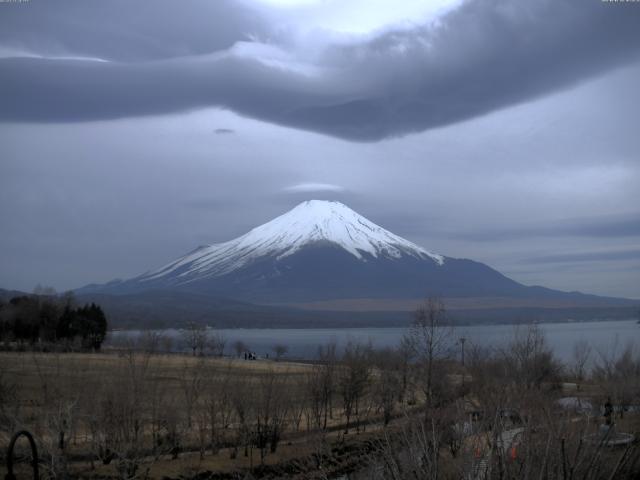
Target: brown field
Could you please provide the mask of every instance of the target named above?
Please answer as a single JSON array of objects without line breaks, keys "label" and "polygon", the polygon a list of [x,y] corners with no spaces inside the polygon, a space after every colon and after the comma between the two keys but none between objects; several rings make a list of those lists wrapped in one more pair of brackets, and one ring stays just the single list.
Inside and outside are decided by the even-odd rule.
[{"label": "brown field", "polygon": [[[574,363],[562,366],[554,359],[540,330],[534,325],[499,352],[468,351],[465,367],[454,361],[438,358],[439,332],[428,326],[413,330],[417,342],[411,349],[375,352],[365,345],[350,345],[341,359],[330,351],[316,364],[151,353],[131,349],[98,353],[0,352],[0,452],[4,452],[12,432],[25,428],[34,434],[40,453],[42,478],[209,479],[255,478],[328,479],[352,472],[352,479],[467,478],[519,478],[523,469],[531,472],[530,478],[640,479],[640,446],[636,440],[621,447],[606,446],[603,425],[613,423],[613,438],[633,438],[640,429],[640,355],[630,350],[600,361],[592,373],[582,369],[586,351],[577,352]],[[561,408],[557,401],[563,397],[577,397],[589,403],[586,409]],[[29,478],[25,463],[19,465],[20,478]],[[5,475],[6,458],[1,456],[0,475]],[[610,404],[610,415],[603,415],[605,405]],[[20,444],[21,456],[26,458],[24,443]],[[480,476],[476,468],[488,469]]]},{"label": "brown field", "polygon": [[[309,364],[267,360],[250,360],[122,352],[100,353],[4,353],[0,354],[0,370],[4,384],[15,386],[15,403],[9,407],[19,420],[15,427],[28,428],[38,440],[41,453],[52,453],[55,449],[61,416],[70,423],[63,427],[68,437],[65,453],[70,459],[67,469],[75,475],[95,475],[118,476],[114,461],[107,465],[88,459],[95,454],[87,418],[98,414],[96,410],[106,396],[113,394],[129,397],[132,391],[141,389],[135,400],[145,407],[132,412],[146,425],[137,440],[142,444],[152,445],[152,429],[164,422],[162,409],[177,415],[176,428],[180,429],[181,449],[176,459],[167,450],[142,456],[141,464],[150,469],[146,474],[151,478],[175,477],[200,471],[231,472],[246,470],[261,464],[270,465],[306,458],[327,444],[339,440],[344,443],[344,419],[336,399],[330,413],[326,430],[320,434],[313,430],[310,417],[302,418],[303,389],[306,377],[314,367]],[[234,445],[239,427],[234,411],[239,405],[221,405],[219,409],[227,409],[230,419],[219,436],[215,454],[209,445],[204,446],[200,441],[200,430],[210,426],[210,419],[203,417],[207,399],[227,393],[221,389],[246,388],[247,408],[255,410],[250,415],[260,416],[255,402],[264,392],[265,382],[275,382],[271,400],[286,404],[285,418],[282,422],[286,432],[276,451],[270,451],[262,459],[256,446]],[[360,418],[358,442],[381,427],[375,423],[379,418],[369,404],[366,419]],[[9,429],[0,431],[0,449],[5,450],[9,439]],[[194,410],[189,420],[184,419],[188,408]],[[150,409],[160,410],[150,418]],[[61,410],[69,409],[70,413],[59,415]]]}]

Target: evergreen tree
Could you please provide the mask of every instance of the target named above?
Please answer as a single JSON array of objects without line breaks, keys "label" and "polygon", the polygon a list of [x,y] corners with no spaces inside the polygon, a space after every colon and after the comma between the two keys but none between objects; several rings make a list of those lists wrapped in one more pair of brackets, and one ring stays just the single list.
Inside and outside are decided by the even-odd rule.
[{"label": "evergreen tree", "polygon": [[107,328],[107,319],[101,307],[93,303],[76,308],[73,307],[73,299],[70,295],[60,298],[56,297],[31,295],[12,298],[8,304],[0,302],[0,338],[34,343],[39,341],[54,342],[80,338],[84,349],[99,350],[106,336]]}]

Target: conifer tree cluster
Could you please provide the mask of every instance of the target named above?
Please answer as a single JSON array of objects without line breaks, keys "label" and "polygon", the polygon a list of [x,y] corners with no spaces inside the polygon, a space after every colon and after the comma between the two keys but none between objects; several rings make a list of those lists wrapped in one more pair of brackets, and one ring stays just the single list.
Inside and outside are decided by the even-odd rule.
[{"label": "conifer tree cluster", "polygon": [[7,342],[27,343],[33,345],[37,343],[63,343],[69,346],[76,346],[85,350],[99,350],[105,338],[107,330],[107,319],[101,307],[93,303],[78,307],[74,305],[73,298],[69,295],[61,297],[53,295],[25,295],[11,298],[7,303],[0,301],[0,340]]}]

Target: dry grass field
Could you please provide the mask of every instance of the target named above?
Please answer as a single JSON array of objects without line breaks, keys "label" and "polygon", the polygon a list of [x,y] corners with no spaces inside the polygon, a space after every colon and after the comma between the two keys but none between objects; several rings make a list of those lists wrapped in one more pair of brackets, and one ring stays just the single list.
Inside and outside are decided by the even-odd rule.
[{"label": "dry grass field", "polygon": [[[281,478],[304,480],[338,478],[345,472],[357,472],[353,479],[466,478],[518,478],[526,470],[531,478],[633,479],[640,475],[640,448],[635,435],[640,429],[640,356],[629,350],[598,363],[592,371],[557,363],[538,328],[533,327],[500,351],[469,350],[465,366],[437,355],[434,330],[427,326],[412,332],[419,343],[412,350],[374,351],[368,345],[350,344],[339,359],[328,345],[315,364],[154,353],[131,349],[92,353],[0,352],[0,451],[3,455],[12,432],[25,428],[33,433],[39,446],[42,478],[192,479]],[[613,438],[625,433],[632,441],[618,447],[608,446],[608,424],[616,424],[610,432]],[[575,396],[585,403],[579,408],[567,407]],[[23,463],[20,474],[29,476]],[[486,468],[480,477],[477,468]]]},{"label": "dry grass field", "polygon": [[[0,430],[0,449],[6,449],[11,431],[24,427],[35,434],[42,456],[60,457],[64,450],[64,465],[51,465],[52,470],[64,470],[74,474],[119,476],[116,459],[104,464],[109,457],[105,450],[121,448],[116,454],[126,458],[134,449],[138,467],[150,478],[174,477],[199,471],[234,472],[262,465],[272,465],[309,457],[338,439],[344,440],[344,414],[337,398],[331,399],[325,427],[320,433],[317,429],[317,408],[313,419],[306,390],[313,375],[314,365],[270,360],[251,360],[113,351],[108,353],[0,353],[0,376],[8,394],[2,408],[13,427]],[[360,438],[378,429],[375,423],[378,419],[371,394],[366,404],[366,419],[362,409],[357,412]],[[265,427],[265,445],[255,439],[261,424]],[[274,429],[280,429],[277,449],[270,446]],[[58,445],[61,432],[65,436],[63,449]]]}]

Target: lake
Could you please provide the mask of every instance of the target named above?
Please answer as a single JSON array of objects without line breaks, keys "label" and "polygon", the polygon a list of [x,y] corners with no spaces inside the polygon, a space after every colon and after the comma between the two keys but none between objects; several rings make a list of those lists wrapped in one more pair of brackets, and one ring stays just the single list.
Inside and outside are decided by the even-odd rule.
[{"label": "lake", "polygon": [[[340,328],[292,329],[217,329],[214,331],[223,335],[226,341],[225,354],[233,354],[233,343],[240,340],[259,356],[272,355],[274,345],[284,345],[288,347],[287,357],[293,359],[315,359],[319,345],[335,342],[340,350],[350,341],[371,342],[374,347],[396,347],[408,329],[404,328]],[[558,358],[564,361],[570,361],[575,343],[585,341],[592,347],[595,357],[598,353],[607,354],[615,351],[619,352],[629,344],[640,345],[640,325],[633,320],[609,321],[558,323],[547,323],[539,325],[546,335],[546,339]],[[457,340],[463,336],[466,340],[465,349],[475,344],[485,347],[500,348],[513,339],[516,329],[524,326],[502,325],[462,326],[455,328],[453,335]],[[112,331],[107,344],[116,344],[127,338],[135,338],[143,335],[142,331]],[[174,338],[174,348],[181,349],[182,330],[168,329],[155,332]]]}]

